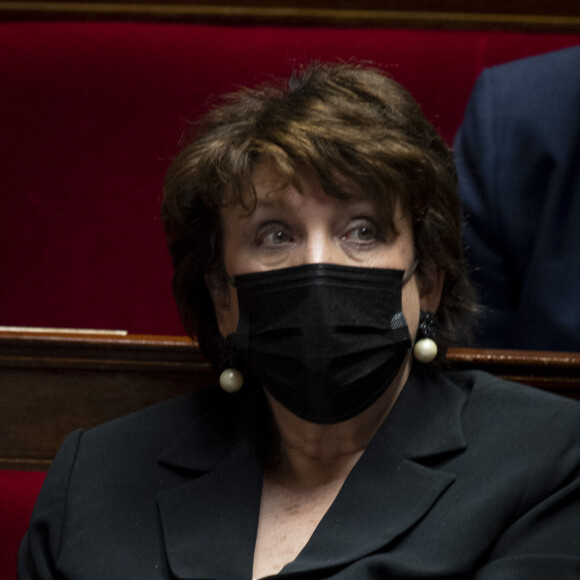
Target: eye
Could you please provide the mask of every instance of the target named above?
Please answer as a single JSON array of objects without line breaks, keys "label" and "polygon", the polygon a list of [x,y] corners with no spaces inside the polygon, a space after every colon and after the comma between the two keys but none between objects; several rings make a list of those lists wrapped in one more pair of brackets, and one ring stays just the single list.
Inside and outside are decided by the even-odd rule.
[{"label": "eye", "polygon": [[288,228],[284,223],[272,222],[260,226],[257,231],[255,237],[255,244],[262,247],[277,247],[291,242],[292,238]]},{"label": "eye", "polygon": [[355,239],[361,241],[369,241],[375,238],[375,233],[373,229],[369,226],[364,225],[354,229],[349,232],[350,239]]},{"label": "eye", "polygon": [[376,223],[372,219],[366,218],[357,218],[351,221],[346,231],[340,238],[346,242],[361,246],[368,247],[381,240],[385,237]]}]

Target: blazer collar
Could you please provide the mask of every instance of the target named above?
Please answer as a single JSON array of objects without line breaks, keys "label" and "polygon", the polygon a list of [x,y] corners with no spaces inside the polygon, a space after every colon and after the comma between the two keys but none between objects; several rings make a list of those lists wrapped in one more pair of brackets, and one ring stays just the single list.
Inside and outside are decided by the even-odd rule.
[{"label": "blazer collar", "polygon": [[[465,446],[460,417],[465,397],[461,390],[444,378],[433,382],[420,373],[413,373],[389,416],[349,476],[338,496],[298,558],[286,566],[279,575],[344,565],[389,544],[422,518],[455,479],[454,474],[422,465],[422,460],[461,451]],[[164,453],[160,461],[169,467],[196,472],[183,484],[159,493],[158,501],[169,564],[177,578],[230,580],[251,578],[261,492],[262,475],[260,461],[254,449],[246,441],[227,438],[207,414],[196,420]]]},{"label": "blazer collar", "polygon": [[453,382],[444,374],[428,375],[423,366],[413,370],[395,405],[380,430],[406,458],[418,460],[455,453],[466,449],[467,445],[462,426],[462,411],[468,395],[467,391]]},{"label": "blazer collar", "polygon": [[235,448],[241,444],[244,440],[233,437],[226,427],[219,422],[219,409],[214,409],[214,413],[209,413],[195,416],[192,421],[181,433],[162,453],[159,458],[159,462],[166,467],[195,472],[206,472],[213,469]]}]

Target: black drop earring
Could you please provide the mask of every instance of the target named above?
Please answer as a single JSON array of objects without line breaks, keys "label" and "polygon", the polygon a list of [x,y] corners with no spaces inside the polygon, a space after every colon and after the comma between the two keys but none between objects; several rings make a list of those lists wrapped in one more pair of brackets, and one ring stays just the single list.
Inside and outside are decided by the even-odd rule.
[{"label": "black drop earring", "polygon": [[415,344],[413,348],[413,352],[415,359],[422,363],[430,363],[436,358],[438,350],[437,345],[435,341],[437,320],[435,314],[430,312],[421,311]]}]

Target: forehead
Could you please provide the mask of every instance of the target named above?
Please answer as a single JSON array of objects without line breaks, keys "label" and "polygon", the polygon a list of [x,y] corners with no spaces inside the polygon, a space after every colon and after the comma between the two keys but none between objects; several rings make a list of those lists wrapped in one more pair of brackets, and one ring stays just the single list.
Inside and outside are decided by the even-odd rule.
[{"label": "forehead", "polygon": [[371,169],[367,168],[361,180],[336,169],[322,168],[318,172],[308,165],[301,165],[278,164],[278,159],[263,157],[257,160],[250,173],[227,187],[222,198],[220,211],[222,228],[227,215],[233,219],[242,219],[252,216],[258,208],[277,207],[281,208],[291,204],[301,205],[314,190],[321,201],[328,203],[343,201],[342,207],[346,208],[353,202],[372,204],[373,212],[380,221],[393,232],[398,232],[400,219],[411,218],[411,213],[404,194],[396,190],[392,181],[382,179]]},{"label": "forehead", "polygon": [[261,204],[279,203],[284,201],[293,189],[299,191],[303,190],[305,184],[314,185],[318,185],[315,177],[312,172],[302,172],[284,176],[273,164],[267,163],[259,163],[255,169],[252,180],[256,201]]},{"label": "forehead", "polygon": [[390,194],[382,196],[360,186],[353,180],[337,173],[329,177],[319,178],[314,170],[308,167],[296,168],[283,172],[272,163],[262,162],[255,167],[252,179],[252,187],[250,192],[244,192],[242,202],[245,206],[262,205],[282,205],[299,196],[316,196],[323,202],[339,201],[344,202],[356,202],[367,201],[371,203],[378,209],[390,209],[386,213],[392,213],[396,206],[397,196]]},{"label": "forehead", "polygon": [[272,164],[263,163],[257,166],[253,174],[252,187],[233,197],[220,210],[222,231],[236,230],[248,220],[252,221],[268,216],[272,217],[279,212],[289,215],[294,213],[320,220],[322,215],[333,215],[336,220],[340,215],[352,217],[353,212],[376,219],[392,232],[399,233],[402,222],[409,221],[408,216],[396,195],[385,196],[386,199],[379,199],[375,196],[367,194],[362,188],[349,184],[339,190],[336,186],[328,192],[320,183],[314,171],[310,169],[295,171],[287,177]]}]

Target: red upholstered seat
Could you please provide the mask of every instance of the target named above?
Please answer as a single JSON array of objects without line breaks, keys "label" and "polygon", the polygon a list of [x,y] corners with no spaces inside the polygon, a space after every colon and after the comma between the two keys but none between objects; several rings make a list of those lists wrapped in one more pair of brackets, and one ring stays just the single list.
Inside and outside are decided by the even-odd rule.
[{"label": "red upholstered seat", "polygon": [[18,547],[22,538],[26,531],[35,500],[46,475],[44,472],[35,472],[0,470],[0,579],[12,580],[16,578],[16,559]]}]

